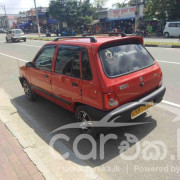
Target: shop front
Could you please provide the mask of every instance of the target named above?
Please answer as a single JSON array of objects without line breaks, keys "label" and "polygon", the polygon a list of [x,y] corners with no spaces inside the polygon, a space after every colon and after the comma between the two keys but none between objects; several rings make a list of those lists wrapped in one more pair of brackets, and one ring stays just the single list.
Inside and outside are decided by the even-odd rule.
[{"label": "shop front", "polygon": [[[104,12],[98,12],[98,17],[100,22],[101,28],[101,32],[103,33],[107,33],[112,31],[116,28],[117,32],[123,32],[129,34],[133,33],[134,32],[135,24],[136,10],[136,6],[134,6],[130,7],[117,9],[110,9],[106,11],[108,12],[102,11]],[[143,11],[144,7],[142,4],[140,7],[140,23],[143,19]]]}]

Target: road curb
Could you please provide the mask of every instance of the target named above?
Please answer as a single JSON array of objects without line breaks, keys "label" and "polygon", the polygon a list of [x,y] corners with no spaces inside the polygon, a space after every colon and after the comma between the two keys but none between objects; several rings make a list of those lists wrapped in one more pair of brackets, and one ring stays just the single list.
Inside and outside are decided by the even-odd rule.
[{"label": "road curb", "polygon": [[[42,174],[47,180],[66,179],[75,179],[73,180],[81,179],[94,180],[98,180],[109,179],[107,178],[102,178],[100,174],[93,168],[88,165],[82,160],[78,159],[72,150],[70,149],[61,142],[58,143],[55,150],[49,146],[49,142],[53,136],[50,136],[48,131],[44,129],[42,132],[43,127],[29,114],[15,102],[11,101],[11,99],[8,94],[4,90],[0,88],[0,100],[3,105],[0,105],[0,121],[2,121],[11,133],[17,140],[22,147],[24,151]],[[68,152],[71,157],[67,160],[63,158],[63,153]],[[53,151],[56,156],[53,156],[52,151]]]},{"label": "road curb", "polygon": [[168,48],[180,48],[180,45],[176,46],[177,45],[164,45],[166,44],[162,45],[164,44],[160,45],[149,44],[145,44],[145,47],[155,47]]}]

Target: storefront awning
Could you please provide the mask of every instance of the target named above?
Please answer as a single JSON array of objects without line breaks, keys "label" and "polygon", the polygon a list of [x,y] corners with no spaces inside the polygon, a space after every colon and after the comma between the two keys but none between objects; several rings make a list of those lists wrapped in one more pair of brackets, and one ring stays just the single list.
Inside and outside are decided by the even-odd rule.
[{"label": "storefront awning", "polygon": [[[132,16],[128,17],[116,18],[106,19],[106,22],[117,21],[124,20],[128,20],[135,19],[135,16]],[[142,16],[139,17],[142,18]]]},{"label": "storefront awning", "polygon": [[47,19],[47,23],[50,24],[58,24],[60,22],[58,20],[54,19]]},{"label": "storefront awning", "polygon": [[94,25],[99,23],[99,20],[95,20],[89,25]]},{"label": "storefront awning", "polygon": [[158,19],[154,17],[148,17],[143,20],[147,21],[158,21]]}]

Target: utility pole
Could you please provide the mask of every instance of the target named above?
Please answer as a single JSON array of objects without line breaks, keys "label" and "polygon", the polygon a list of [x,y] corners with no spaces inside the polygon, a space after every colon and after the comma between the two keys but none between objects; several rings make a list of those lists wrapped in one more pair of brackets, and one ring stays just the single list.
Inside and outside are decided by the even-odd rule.
[{"label": "utility pole", "polygon": [[138,30],[139,26],[140,12],[140,4],[139,0],[136,0],[136,12],[135,25],[135,32]]},{"label": "utility pole", "polygon": [[36,0],[34,0],[34,4],[36,13],[36,19],[38,32],[39,38],[40,36],[40,28],[39,23],[38,12],[36,6]]}]

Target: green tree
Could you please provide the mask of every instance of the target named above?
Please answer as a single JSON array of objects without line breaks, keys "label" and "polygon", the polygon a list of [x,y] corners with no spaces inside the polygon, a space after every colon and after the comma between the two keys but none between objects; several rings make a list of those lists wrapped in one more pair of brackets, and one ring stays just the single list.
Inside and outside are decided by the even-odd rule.
[{"label": "green tree", "polygon": [[60,23],[61,27],[62,27],[63,22],[66,22],[68,26],[68,27],[72,27],[76,29],[80,28],[81,25],[86,25],[91,23],[93,19],[93,15],[95,14],[96,10],[89,1],[90,0],[86,0],[82,2],[80,0],[80,2],[76,0],[51,0],[49,7],[49,14],[61,22]]},{"label": "green tree", "polygon": [[116,8],[122,8],[127,6],[128,5],[127,0],[123,0],[125,1],[122,3],[116,2],[118,3],[113,4],[112,6]]},{"label": "green tree", "polygon": [[178,6],[179,5],[178,0],[149,0],[147,4],[145,10],[144,8],[144,13],[145,17],[156,17],[157,19],[164,20],[178,20],[180,17],[180,10]]},{"label": "green tree", "polygon": [[108,0],[94,0],[94,4],[97,9],[97,10],[103,8],[106,3]]}]

